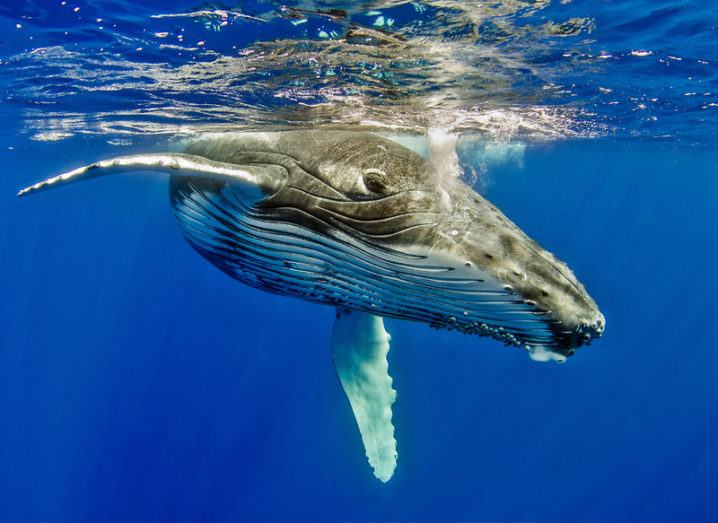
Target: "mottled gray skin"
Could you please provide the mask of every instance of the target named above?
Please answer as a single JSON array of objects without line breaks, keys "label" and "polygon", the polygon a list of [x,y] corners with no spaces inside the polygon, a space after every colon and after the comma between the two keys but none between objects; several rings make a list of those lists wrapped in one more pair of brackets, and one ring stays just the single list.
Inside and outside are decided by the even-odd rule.
[{"label": "mottled gray skin", "polygon": [[[267,189],[265,197],[252,204],[252,209],[268,221],[293,223],[330,238],[345,233],[375,249],[399,252],[407,248],[429,258],[434,255],[455,261],[457,270],[488,274],[500,284],[522,310],[530,310],[552,333],[551,341],[540,345],[561,356],[571,356],[576,349],[602,334],[605,322],[596,304],[566,265],[531,239],[487,200],[457,179],[440,179],[426,159],[401,145],[373,134],[335,131],[289,131],[277,133],[256,133],[210,136],[191,142],[184,152],[218,161],[246,165],[268,164],[284,166],[289,180],[279,189]],[[491,336],[507,343],[522,346],[535,344],[530,335],[508,334],[496,323],[476,321],[471,310],[464,312],[466,319],[461,316],[441,317],[440,305],[425,316],[382,309],[381,303],[368,310],[376,314],[426,321],[434,326]],[[221,183],[173,175],[170,195],[175,206],[182,196],[197,190],[221,191]],[[246,278],[246,283],[272,291],[341,306],[337,300],[318,294],[312,296],[269,284],[263,285]],[[198,249],[222,269],[222,261]]]}]

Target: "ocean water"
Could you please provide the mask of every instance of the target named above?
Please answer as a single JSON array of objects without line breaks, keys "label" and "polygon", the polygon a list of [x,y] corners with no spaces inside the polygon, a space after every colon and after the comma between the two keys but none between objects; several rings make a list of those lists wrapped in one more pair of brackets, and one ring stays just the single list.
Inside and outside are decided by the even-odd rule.
[{"label": "ocean water", "polygon": [[[718,237],[718,7],[713,1],[533,2],[374,1],[354,2],[237,2],[4,1],[0,10],[0,522],[456,521],[525,522],[714,521],[718,512],[718,372],[715,356]],[[18,200],[14,194],[28,184],[105,157],[175,148],[179,140],[209,131],[311,128],[366,130],[422,137],[431,129],[460,137],[458,151],[465,178],[531,236],[568,263],[599,305],[608,322],[604,336],[561,365],[533,363],[523,351],[483,338],[430,329],[424,325],[387,319],[392,338],[390,365],[398,398],[393,408],[399,452],[397,472],[386,485],[372,477],[354,420],[328,354],[333,309],[256,291],[227,277],[196,254],[181,236],[168,202],[166,180],[155,176],[109,177]]]}]

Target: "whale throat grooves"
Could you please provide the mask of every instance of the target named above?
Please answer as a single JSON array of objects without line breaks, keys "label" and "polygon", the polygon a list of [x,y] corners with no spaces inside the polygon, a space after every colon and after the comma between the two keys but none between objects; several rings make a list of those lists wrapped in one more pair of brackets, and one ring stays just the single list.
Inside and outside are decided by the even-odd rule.
[{"label": "whale throat grooves", "polygon": [[397,461],[397,449],[392,420],[392,405],[396,398],[396,392],[392,387],[392,379],[388,373],[388,356],[390,336],[384,328],[383,318],[369,314],[337,308],[337,317],[333,328],[331,344],[333,361],[343,389],[349,401],[360,431],[367,458],[375,476],[383,482],[387,482],[393,475]]}]

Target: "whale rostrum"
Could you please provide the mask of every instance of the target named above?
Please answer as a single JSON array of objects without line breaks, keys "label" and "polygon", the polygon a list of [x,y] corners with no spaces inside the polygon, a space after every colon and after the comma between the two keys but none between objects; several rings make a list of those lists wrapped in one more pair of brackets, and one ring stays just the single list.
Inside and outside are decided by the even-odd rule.
[{"label": "whale rostrum", "polygon": [[100,161],[22,189],[20,196],[112,173],[148,171],[169,173],[170,202],[185,237],[202,256],[233,278],[259,289],[336,307],[337,313],[331,344],[334,365],[355,416],[369,461],[377,478],[387,482],[395,471],[397,453],[391,409],[395,396],[388,370],[389,337],[382,318],[416,321],[435,327],[484,336],[525,349],[533,359],[561,361],[602,335],[606,320],[570,268],[527,236],[496,207],[456,177],[439,175],[435,162],[390,139],[366,132],[306,130],[298,131],[211,134],[189,140],[181,153],[138,154]]}]

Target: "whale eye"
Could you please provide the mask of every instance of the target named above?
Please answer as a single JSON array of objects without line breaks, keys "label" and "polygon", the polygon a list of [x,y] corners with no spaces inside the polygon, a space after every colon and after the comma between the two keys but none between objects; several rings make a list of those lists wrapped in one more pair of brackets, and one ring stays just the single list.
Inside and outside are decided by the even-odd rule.
[{"label": "whale eye", "polygon": [[364,184],[368,191],[375,194],[384,194],[386,191],[386,186],[383,180],[384,173],[380,171],[376,170],[366,170],[363,175],[363,180]]}]

